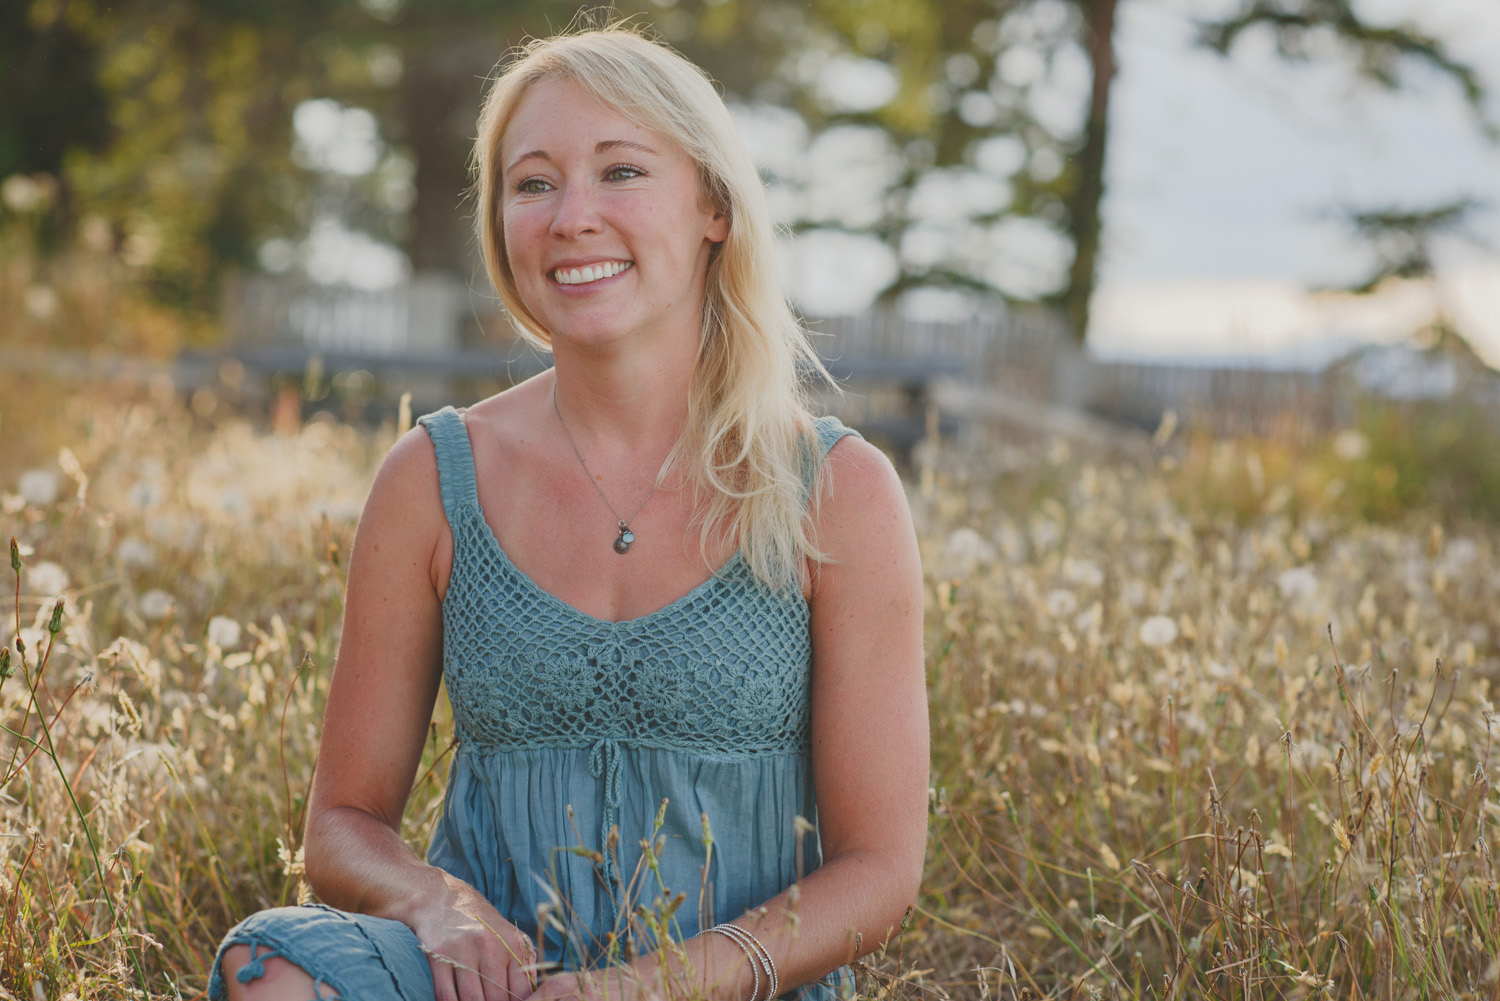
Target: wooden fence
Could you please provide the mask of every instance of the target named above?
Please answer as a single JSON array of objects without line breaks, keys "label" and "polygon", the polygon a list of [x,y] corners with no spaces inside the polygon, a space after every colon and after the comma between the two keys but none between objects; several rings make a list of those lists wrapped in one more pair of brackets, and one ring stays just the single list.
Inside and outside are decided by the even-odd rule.
[{"label": "wooden fence", "polygon": [[[824,403],[858,422],[899,426],[898,438],[919,435],[931,408],[940,404],[932,389],[939,382],[968,385],[965,400],[987,392],[1061,412],[1080,412],[1144,428],[1154,428],[1168,409],[1185,422],[1220,434],[1307,437],[1324,434],[1350,418],[1347,382],[1324,372],[1277,371],[1247,367],[1204,367],[1097,361],[1077,349],[1054,314],[1015,310],[1002,314],[979,314],[957,323],[920,322],[882,311],[809,321],[816,347],[831,372],[851,390],[845,397]],[[373,292],[297,283],[259,275],[235,283],[225,302],[226,350],[248,368],[260,372],[302,372],[312,361],[327,372],[366,370],[391,382],[416,383],[420,395],[442,395],[455,379],[519,380],[545,368],[547,358],[515,337],[493,299],[476,294],[451,277],[423,277],[397,288]]]}]

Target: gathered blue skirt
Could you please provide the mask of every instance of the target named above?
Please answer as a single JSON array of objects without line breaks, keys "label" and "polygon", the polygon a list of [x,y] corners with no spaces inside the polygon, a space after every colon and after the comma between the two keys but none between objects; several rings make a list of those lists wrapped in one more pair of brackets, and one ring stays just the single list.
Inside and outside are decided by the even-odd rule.
[{"label": "gathered blue skirt", "polygon": [[[413,931],[399,921],[340,911],[322,904],[266,909],[247,918],[228,932],[215,959],[209,986],[210,1001],[223,1001],[228,995],[221,968],[224,951],[234,945],[249,945],[253,958],[237,974],[243,984],[264,976],[264,960],[280,957],[305,970],[314,980],[314,996],[307,1001],[436,1001],[429,961]],[[846,966],[815,982],[782,994],[793,1001],[831,1001],[853,997],[853,973]]]}]

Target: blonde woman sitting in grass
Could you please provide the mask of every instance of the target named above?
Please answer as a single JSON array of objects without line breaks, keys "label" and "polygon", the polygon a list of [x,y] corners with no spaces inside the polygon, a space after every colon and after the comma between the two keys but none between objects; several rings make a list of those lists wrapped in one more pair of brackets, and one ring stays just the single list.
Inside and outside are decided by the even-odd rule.
[{"label": "blonde woman sitting in grass", "polygon": [[[490,87],[476,149],[480,236],[489,272],[516,325],[553,355],[553,369],[467,409],[434,412],[392,448],[369,495],[350,561],[346,618],[328,704],[305,841],[307,876],[324,905],[262,911],[229,931],[209,990],[212,998],[480,1001],[563,998],[831,999],[851,992],[850,962],[888,939],[917,893],[926,835],[927,742],[918,553],[900,482],[883,456],[835,420],[808,415],[798,370],[822,368],[781,295],[761,182],[713,85],[680,55],[623,28],[533,42]],[[424,861],[398,835],[441,680],[446,681],[459,741],[442,813]]]}]

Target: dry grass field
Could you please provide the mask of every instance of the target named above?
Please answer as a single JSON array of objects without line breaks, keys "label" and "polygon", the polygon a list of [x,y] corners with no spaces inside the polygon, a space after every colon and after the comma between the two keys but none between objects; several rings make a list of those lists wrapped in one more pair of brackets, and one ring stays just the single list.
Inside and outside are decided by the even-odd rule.
[{"label": "dry grass field", "polygon": [[[1488,841],[1500,807],[1491,781],[1500,623],[1500,529],[1420,507],[1372,522],[1353,493],[1389,479],[1349,436],[1313,453],[1163,434],[1148,454],[1125,458],[998,432],[928,448],[910,486],[928,578],[928,658],[933,740],[930,853],[923,895],[904,932],[859,972],[862,998],[1500,998],[1500,872]],[[238,915],[305,896],[297,849],[329,671],[339,637],[344,563],[363,496],[396,427],[364,430],[319,418],[277,435],[235,415],[195,416],[167,386],[146,392],[7,379],[0,386],[0,545],[10,540],[0,674],[0,999],[201,998],[215,942]],[[451,731],[440,713],[406,822],[409,839],[423,845],[438,801]]]}]

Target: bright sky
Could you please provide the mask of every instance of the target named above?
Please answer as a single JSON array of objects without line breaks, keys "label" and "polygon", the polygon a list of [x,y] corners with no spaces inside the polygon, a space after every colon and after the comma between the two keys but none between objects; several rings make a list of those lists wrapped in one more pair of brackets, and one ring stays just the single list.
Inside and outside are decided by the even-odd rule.
[{"label": "bright sky", "polygon": [[[1439,247],[1442,302],[1492,363],[1500,363],[1500,150],[1485,144],[1456,88],[1430,74],[1412,73],[1410,91],[1395,95],[1362,85],[1338,63],[1292,68],[1275,56],[1267,38],[1240,46],[1231,62],[1189,45],[1192,12],[1206,10],[1204,0],[1122,0],[1119,31],[1121,70],[1116,85],[1101,288],[1094,304],[1093,346],[1101,355],[1234,355],[1310,365],[1332,353],[1336,342],[1398,339],[1432,314],[1432,290],[1404,289],[1372,301],[1310,296],[1306,288],[1358,278],[1368,262],[1357,242],[1322,212],[1338,205],[1426,207],[1468,192],[1490,203],[1472,226],[1487,248],[1451,241]],[[1492,0],[1440,0],[1422,8],[1406,0],[1382,0],[1366,7],[1408,17],[1451,42],[1456,52],[1484,71],[1496,95],[1490,116],[1500,119],[1500,4]]]}]

